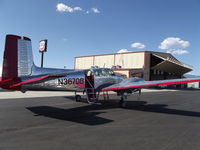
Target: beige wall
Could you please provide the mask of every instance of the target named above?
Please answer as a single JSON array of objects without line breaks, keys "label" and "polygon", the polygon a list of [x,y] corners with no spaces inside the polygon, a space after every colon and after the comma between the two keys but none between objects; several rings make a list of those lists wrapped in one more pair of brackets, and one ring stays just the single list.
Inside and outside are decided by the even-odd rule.
[{"label": "beige wall", "polygon": [[81,58],[76,58],[75,61],[75,69],[86,69],[91,67],[92,65],[93,67],[93,57],[79,57]]},{"label": "beige wall", "polygon": [[118,54],[115,56],[115,65],[119,65],[123,67],[121,68],[132,68],[136,69],[139,68],[143,68],[144,64],[144,52],[140,52],[142,53],[128,53],[122,54],[124,53]]},{"label": "beige wall", "polygon": [[95,56],[94,59],[94,65],[100,67],[111,68],[114,64],[114,55],[104,55],[100,56]]},{"label": "beige wall", "polygon": [[77,57],[75,61],[75,69],[84,69],[92,67],[90,66],[95,66],[111,68],[114,65],[119,65],[123,67],[121,68],[132,68],[136,69],[139,68],[143,68],[144,64],[144,57],[145,53],[144,52],[141,52],[137,53],[122,53],[118,54],[104,55],[97,56],[81,57]]}]

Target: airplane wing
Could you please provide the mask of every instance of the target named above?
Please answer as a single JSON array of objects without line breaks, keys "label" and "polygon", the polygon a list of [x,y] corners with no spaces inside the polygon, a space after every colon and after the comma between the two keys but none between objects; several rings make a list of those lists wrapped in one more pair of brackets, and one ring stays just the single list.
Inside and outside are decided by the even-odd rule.
[{"label": "airplane wing", "polygon": [[58,78],[66,76],[64,75],[44,75],[42,76],[35,76],[25,77],[21,79],[23,81],[13,84],[10,86],[11,88],[19,86],[26,84],[28,84],[33,83],[31,84],[44,82],[50,80],[52,80]]},{"label": "airplane wing", "polygon": [[139,81],[137,82],[130,79],[130,80],[123,81],[117,84],[112,85],[102,89],[101,91],[112,91],[123,90],[130,89],[141,88],[155,86],[161,86],[172,85],[188,83],[196,82],[200,82],[200,78],[187,78],[183,79],[177,79],[165,80],[149,81]]}]

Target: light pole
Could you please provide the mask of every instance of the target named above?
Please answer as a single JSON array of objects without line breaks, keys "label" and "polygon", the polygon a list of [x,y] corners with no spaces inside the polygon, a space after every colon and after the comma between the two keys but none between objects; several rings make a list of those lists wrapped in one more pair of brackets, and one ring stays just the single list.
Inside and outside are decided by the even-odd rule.
[{"label": "light pole", "polygon": [[39,43],[39,51],[41,54],[41,68],[43,68],[44,54],[45,51],[46,53],[47,49],[47,39],[43,40],[42,39]]}]

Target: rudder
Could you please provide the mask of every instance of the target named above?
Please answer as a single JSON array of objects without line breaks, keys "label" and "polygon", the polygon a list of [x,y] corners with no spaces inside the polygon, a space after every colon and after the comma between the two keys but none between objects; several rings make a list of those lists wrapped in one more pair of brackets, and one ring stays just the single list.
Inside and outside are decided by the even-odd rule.
[{"label": "rudder", "polygon": [[32,68],[34,64],[33,62],[33,58],[31,45],[31,41],[30,39],[26,37],[22,37],[14,35],[8,35],[6,36],[5,47],[3,62],[2,79],[2,80],[6,80],[7,79],[30,75],[31,73]]}]

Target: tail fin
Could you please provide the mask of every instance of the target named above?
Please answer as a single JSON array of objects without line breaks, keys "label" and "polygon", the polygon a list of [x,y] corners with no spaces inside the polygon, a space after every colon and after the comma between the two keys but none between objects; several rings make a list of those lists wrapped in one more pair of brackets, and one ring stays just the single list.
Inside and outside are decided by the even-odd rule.
[{"label": "tail fin", "polygon": [[6,80],[6,79],[19,77],[24,76],[31,75],[32,67],[34,66],[32,50],[31,44],[31,40],[30,39],[26,37],[22,37],[14,35],[7,35],[6,38],[5,45],[4,58],[3,63],[2,80]]}]

